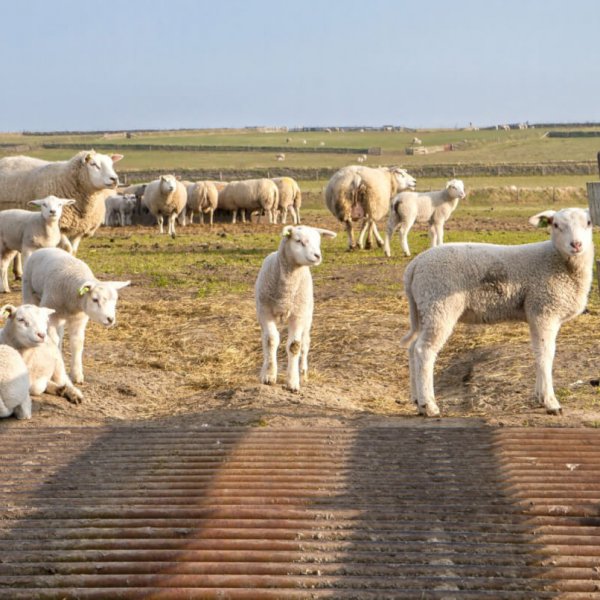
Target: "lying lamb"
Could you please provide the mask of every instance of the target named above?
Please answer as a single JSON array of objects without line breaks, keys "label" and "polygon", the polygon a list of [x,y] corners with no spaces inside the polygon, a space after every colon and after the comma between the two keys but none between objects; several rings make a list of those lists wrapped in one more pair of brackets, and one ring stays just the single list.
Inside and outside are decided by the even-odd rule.
[{"label": "lying lamb", "polygon": [[25,304],[18,307],[11,305],[6,305],[0,309],[0,316],[6,320],[5,326],[0,332],[0,343],[10,346],[19,352],[22,357],[29,372],[29,393],[33,395],[39,395],[45,392],[64,397],[70,402],[76,404],[81,403],[83,396],[80,390],[74,387],[66,372],[62,356],[58,346],[47,336],[49,317],[56,311],[46,308]]},{"label": "lying lamb", "polygon": [[314,300],[312,279],[310,267],[320,265],[322,258],[320,247],[321,235],[334,238],[337,234],[328,230],[302,226],[285,226],[282,232],[283,237],[278,250],[267,256],[258,275],[255,287],[257,317],[262,331],[262,340],[264,361],[260,378],[263,384],[275,384],[277,379],[277,351],[280,339],[277,325],[288,323],[287,355],[288,359],[287,374],[287,388],[295,393],[300,387],[300,373],[306,380],[308,367],[307,357],[309,349]]},{"label": "lying lamb", "polygon": [[434,396],[433,374],[435,359],[459,320],[470,323],[492,323],[511,320],[526,321],[529,326],[536,364],[535,394],[549,414],[561,413],[561,407],[554,394],[552,378],[552,368],[557,334],[562,324],[578,315],[584,310],[592,280],[593,256],[592,226],[588,210],[568,207],[559,211],[545,211],[530,218],[530,224],[551,224],[551,241],[513,246],[470,243],[447,244],[426,250],[409,264],[404,275],[404,284],[409,303],[411,331],[400,342],[409,348],[411,395],[422,415],[437,416],[439,412]]},{"label": "lying lamb", "polygon": [[10,262],[17,253],[21,252],[23,263],[27,261],[31,253],[38,248],[47,247],[55,247],[61,244],[66,248],[72,248],[66,237],[61,234],[59,224],[63,206],[74,204],[75,200],[48,196],[47,198],[29,201],[28,204],[35,205],[41,207],[41,212],[36,212],[19,209],[12,209],[0,211],[0,270],[2,279],[0,292],[10,292],[8,280],[8,269]]},{"label": "lying lamb", "polygon": [[0,344],[0,418],[10,417],[13,413],[17,419],[27,419],[31,418],[31,399],[29,393],[29,375],[27,367],[22,357],[16,350],[5,344]]},{"label": "lying lamb", "polygon": [[410,251],[408,245],[408,234],[415,222],[429,222],[431,243],[433,247],[443,244],[443,232],[444,224],[456,208],[460,199],[465,199],[464,183],[460,180],[454,179],[447,182],[445,189],[431,192],[422,192],[404,191],[394,197],[391,202],[386,234],[384,244],[384,252],[387,257],[391,257],[390,242],[395,230],[400,228],[399,234],[403,251],[406,256],[410,256]]},{"label": "lying lamb", "polygon": [[80,383],[84,381],[82,358],[86,326],[89,318],[108,327],[115,325],[116,319],[116,305],[118,298],[118,290],[130,284],[130,282],[100,282],[94,276],[91,270],[84,262],[57,248],[44,248],[33,253],[25,266],[23,278],[23,302],[54,309],[55,313],[50,316],[49,335],[60,348],[65,323],[69,334],[71,357],[71,377],[74,383]]}]

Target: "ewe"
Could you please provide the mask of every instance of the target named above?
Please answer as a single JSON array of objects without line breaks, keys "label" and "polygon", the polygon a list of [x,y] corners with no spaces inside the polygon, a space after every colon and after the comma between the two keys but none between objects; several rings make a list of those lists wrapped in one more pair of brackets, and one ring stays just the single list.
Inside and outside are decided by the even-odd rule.
[{"label": "ewe", "polygon": [[409,303],[411,328],[400,344],[408,346],[411,392],[412,399],[417,403],[421,415],[436,416],[440,414],[434,396],[433,373],[437,355],[451,334],[458,320],[470,323],[491,323],[514,320],[528,322],[536,365],[535,395],[549,414],[561,413],[561,407],[553,392],[552,369],[557,334],[562,324],[578,315],[584,310],[592,280],[593,253],[592,226],[588,210],[568,208],[557,211],[546,211],[530,218],[532,224],[546,223],[551,225],[551,241],[512,246],[471,243],[448,244],[429,249],[414,259],[405,270],[404,284]]}]

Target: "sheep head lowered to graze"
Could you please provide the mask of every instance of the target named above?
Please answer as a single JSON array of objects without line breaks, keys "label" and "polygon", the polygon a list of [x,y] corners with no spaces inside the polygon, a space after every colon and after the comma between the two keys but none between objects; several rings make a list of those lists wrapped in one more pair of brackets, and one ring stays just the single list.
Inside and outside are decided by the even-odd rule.
[{"label": "sheep head lowered to graze", "polygon": [[335,233],[328,230],[303,226],[285,226],[282,232],[282,240],[277,251],[266,257],[258,275],[255,287],[257,317],[262,330],[263,362],[260,379],[263,384],[275,384],[277,379],[277,350],[280,340],[278,325],[288,324],[287,355],[288,359],[286,385],[289,390],[295,392],[300,389],[300,374],[306,380],[308,368],[307,358],[310,344],[310,331],[314,306],[312,278],[310,267],[319,265],[322,261],[321,236],[336,237]]},{"label": "sheep head lowered to graze", "polygon": [[580,208],[569,208],[558,211],[545,211],[530,218],[530,224],[551,225],[551,241],[511,246],[471,243],[459,243],[437,246],[422,253],[409,264],[404,274],[404,284],[409,303],[411,329],[403,338],[401,344],[409,347],[409,367],[412,399],[417,403],[420,413],[430,416],[439,415],[434,393],[433,376],[435,359],[458,321],[486,324],[507,321],[526,321],[529,326],[536,366],[535,395],[548,413],[557,414],[562,410],[553,390],[552,369],[557,335],[562,324],[584,311],[592,281],[594,247],[592,236],[592,225],[588,211]]}]

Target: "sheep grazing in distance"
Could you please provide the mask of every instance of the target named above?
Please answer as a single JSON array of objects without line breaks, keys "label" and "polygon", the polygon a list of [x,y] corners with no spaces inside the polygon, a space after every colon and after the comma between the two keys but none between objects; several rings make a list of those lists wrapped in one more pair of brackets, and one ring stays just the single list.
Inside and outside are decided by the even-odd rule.
[{"label": "sheep grazing in distance", "polygon": [[408,244],[408,234],[415,222],[429,222],[431,243],[433,247],[443,244],[443,231],[445,223],[457,206],[459,201],[465,197],[464,183],[460,180],[454,179],[447,182],[443,190],[431,192],[422,192],[404,191],[392,198],[384,244],[384,252],[387,257],[391,257],[390,241],[396,229],[400,229],[399,233],[404,254],[410,257],[410,250]]},{"label": "sheep grazing in distance", "polygon": [[284,153],[280,153],[276,155],[276,160],[280,161],[284,161],[286,157],[286,155]]},{"label": "sheep grazing in distance", "polygon": [[269,223],[274,223],[274,217],[279,201],[279,192],[277,186],[272,180],[265,178],[229,182],[223,189],[219,191],[218,200],[218,208],[224,210],[232,212],[232,223],[236,223],[237,211],[241,210],[243,216],[246,211],[264,211],[267,215]]},{"label": "sheep grazing in distance", "polygon": [[0,317],[5,319],[5,326],[0,332],[0,343],[10,346],[19,352],[24,361],[29,373],[29,393],[33,395],[39,395],[45,392],[66,398],[70,402],[74,404],[82,403],[83,395],[80,390],[73,385],[66,372],[62,356],[58,347],[48,336],[49,317],[56,311],[48,308],[25,304],[18,307],[11,305],[6,305],[0,309]]},{"label": "sheep grazing in distance", "polygon": [[275,384],[277,379],[277,351],[280,340],[278,324],[288,324],[287,354],[288,359],[286,385],[290,391],[297,392],[300,387],[300,374],[306,381],[308,368],[307,358],[310,344],[310,331],[314,306],[312,277],[309,267],[319,265],[323,259],[320,247],[321,236],[334,238],[336,234],[328,230],[302,226],[285,226],[282,232],[282,238],[278,250],[265,258],[257,278],[255,290],[257,317],[262,330],[263,364],[260,377],[261,382],[265,384]]},{"label": "sheep grazing in distance", "polygon": [[278,208],[281,213],[282,219],[282,224],[286,223],[288,210],[291,213],[293,224],[300,224],[300,211],[302,200],[302,196],[300,188],[297,182],[292,177],[276,177],[272,179],[278,187],[279,195],[279,203]]},{"label": "sheep grazing in distance", "polygon": [[29,394],[29,375],[27,367],[21,355],[13,348],[5,344],[0,344],[0,386],[0,418],[5,418],[14,415],[18,419],[27,419],[31,418],[31,398]]},{"label": "sheep grazing in distance", "polygon": [[422,145],[422,143],[423,143],[421,139],[417,137],[414,137],[411,143],[414,145]]},{"label": "sheep grazing in distance", "polygon": [[503,321],[526,321],[529,326],[536,367],[535,396],[551,415],[561,413],[561,407],[553,391],[552,368],[557,335],[562,324],[584,311],[592,281],[593,257],[592,225],[588,210],[568,207],[557,212],[551,210],[537,214],[529,220],[531,224],[551,224],[551,240],[538,243],[510,246],[474,243],[447,244],[427,250],[411,261],[405,272],[404,283],[410,310],[410,330],[403,338],[401,344],[408,347],[411,391],[412,398],[417,404],[421,415],[438,416],[440,412],[435,401],[433,378],[435,360],[459,320],[468,323],[495,323]]},{"label": "sheep grazing in distance", "polygon": [[108,328],[116,324],[116,305],[118,298],[118,290],[130,284],[130,282],[98,281],[87,264],[58,248],[43,248],[33,253],[25,265],[23,279],[23,302],[54,309],[54,313],[50,315],[49,336],[60,348],[65,324],[69,335],[71,358],[71,378],[74,383],[84,382],[82,359],[85,334],[85,329],[90,318]]},{"label": "sheep grazing in distance", "polygon": [[175,222],[179,214],[186,209],[187,197],[187,191],[184,185],[180,182],[172,175],[163,175],[158,179],[147,184],[143,197],[143,204],[156,219],[159,227],[159,233],[163,234],[164,231],[163,226],[164,217],[168,218],[168,234],[175,239]]},{"label": "sheep grazing in distance", "polygon": [[193,184],[187,188],[187,196],[186,213],[191,225],[193,222],[194,214],[198,213],[201,225],[204,221],[204,214],[209,214],[209,222],[212,228],[214,213],[218,205],[218,200],[219,192],[216,185],[210,181],[200,181]]},{"label": "sheep grazing in distance", "polygon": [[135,194],[117,194],[119,195],[110,196],[106,199],[105,204],[106,208],[105,225],[110,226],[123,226],[132,225],[134,212],[135,212],[137,201]]},{"label": "sheep grazing in distance", "polygon": [[368,234],[368,247],[372,246],[371,237],[374,232],[378,245],[383,246],[384,242],[377,230],[375,222],[386,216],[389,210],[391,198],[400,191],[415,188],[416,180],[406,170],[396,167],[373,168],[362,166],[349,166],[337,171],[328,182],[324,192],[326,204],[331,213],[346,226],[350,251],[356,247],[352,223],[359,220],[363,221],[358,242],[358,247],[363,248],[365,235]]},{"label": "sheep grazing in distance", "polygon": [[104,221],[105,211],[105,198],[111,194],[118,183],[118,177],[112,165],[123,158],[121,154],[105,155],[91,151],[80,151],[68,161],[49,162],[34,158],[21,156],[0,159],[0,205],[9,203],[22,207],[29,201],[53,195],[58,197],[75,199],[75,204],[64,207],[60,223],[61,232],[70,240],[75,255],[82,238],[92,236]]},{"label": "sheep grazing in distance", "polygon": [[27,203],[41,208],[41,212],[36,212],[19,209],[11,209],[0,211],[0,268],[2,279],[0,292],[10,292],[8,277],[8,269],[10,262],[17,253],[21,253],[23,262],[27,261],[32,252],[39,248],[46,247],[55,247],[61,244],[70,250],[70,242],[60,233],[59,222],[64,207],[73,204],[76,200],[59,198],[51,196],[43,199],[33,200]]}]

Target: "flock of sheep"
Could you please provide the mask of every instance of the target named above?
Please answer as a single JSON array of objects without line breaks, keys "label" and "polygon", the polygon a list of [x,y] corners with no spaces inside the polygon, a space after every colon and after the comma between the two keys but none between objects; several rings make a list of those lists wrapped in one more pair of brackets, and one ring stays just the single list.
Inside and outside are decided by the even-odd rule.
[{"label": "flock of sheep", "polygon": [[[322,263],[321,237],[335,237],[335,232],[299,224],[301,196],[297,183],[289,178],[247,180],[225,184],[218,182],[182,182],[167,174],[148,184],[113,195],[119,180],[112,165],[123,156],[80,152],[68,161],[49,162],[27,157],[10,157],[0,160],[0,204],[36,205],[40,212],[17,209],[0,210],[1,291],[9,292],[8,267],[14,258],[16,277],[22,276],[22,306],[5,305],[0,310],[5,326],[0,332],[0,416],[31,417],[31,394],[54,393],[78,404],[84,396],[76,386],[84,381],[82,354],[86,327],[90,318],[108,327],[115,325],[118,291],[131,282],[98,281],[86,264],[75,256],[82,237],[93,235],[102,222],[127,224],[131,210],[140,203],[156,218],[161,234],[165,217],[170,235],[175,236],[175,221],[209,213],[211,225],[215,208],[231,211],[234,223],[238,214],[265,213],[271,224],[290,210],[295,224],[284,227],[278,250],[266,257],[257,278],[255,289],[257,317],[262,330],[263,360],[260,382],[273,385],[277,380],[277,350],[280,342],[279,327],[288,325],[286,388],[298,392],[302,376],[306,380],[314,300],[311,267]],[[346,167],[333,174],[325,190],[325,203],[334,216],[345,225],[350,249],[356,246],[352,223],[361,222],[358,247],[373,246],[373,237],[390,257],[390,239],[398,229],[404,255],[411,256],[406,237],[415,222],[429,222],[432,247],[411,261],[405,271],[404,284],[410,311],[410,330],[401,343],[409,348],[410,394],[422,415],[439,416],[434,394],[433,375],[435,359],[458,321],[483,324],[517,319],[528,323],[536,362],[535,396],[550,414],[562,411],[553,390],[552,371],[556,337],[562,324],[584,311],[591,285],[593,256],[592,225],[588,211],[577,208],[543,212],[530,218],[530,224],[551,227],[550,241],[514,246],[471,243],[443,244],[443,225],[465,196],[463,181],[453,179],[440,191],[415,193],[416,180],[402,168],[370,168],[361,165]],[[69,338],[71,360],[69,377],[62,356],[62,337],[66,328]],[[385,241],[378,232],[376,222],[388,215]]]}]

